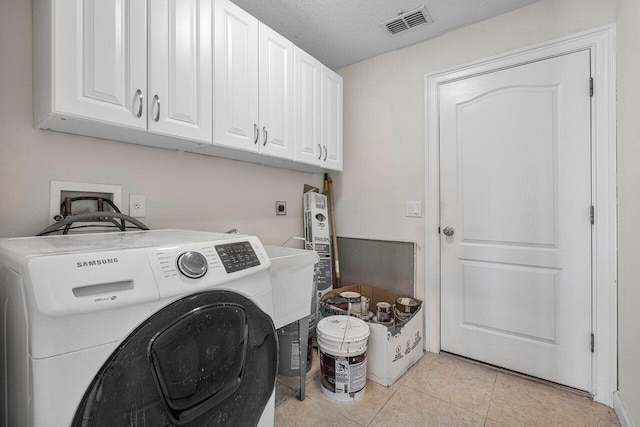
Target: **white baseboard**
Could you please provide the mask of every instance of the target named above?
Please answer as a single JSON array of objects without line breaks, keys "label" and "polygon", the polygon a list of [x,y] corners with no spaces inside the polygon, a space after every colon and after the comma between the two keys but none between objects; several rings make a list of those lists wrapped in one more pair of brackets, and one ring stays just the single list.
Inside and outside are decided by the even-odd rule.
[{"label": "white baseboard", "polygon": [[634,427],[620,395],[619,391],[615,391],[613,398],[613,406],[620,423],[622,427]]}]

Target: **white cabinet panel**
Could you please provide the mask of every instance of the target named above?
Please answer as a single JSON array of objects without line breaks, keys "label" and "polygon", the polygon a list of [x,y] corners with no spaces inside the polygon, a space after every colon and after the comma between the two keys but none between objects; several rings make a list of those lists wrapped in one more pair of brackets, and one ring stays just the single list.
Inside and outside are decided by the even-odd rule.
[{"label": "white cabinet panel", "polygon": [[294,161],[320,166],[323,152],[321,142],[321,107],[322,103],[321,90],[321,62],[295,46],[294,51],[294,135],[295,142],[294,147]]},{"label": "white cabinet panel", "polygon": [[247,151],[258,152],[258,143],[258,21],[253,17],[229,1],[215,1],[214,22],[215,59],[214,86],[214,144]]},{"label": "white cabinet panel", "polygon": [[[52,88],[44,87],[42,92],[38,91],[44,98],[34,100],[36,122],[52,113],[81,117],[92,120],[139,128],[146,128],[146,113],[143,105],[146,87],[146,8],[145,0],[91,0],[61,1],[53,1],[51,12],[53,16],[50,25],[50,36],[53,40],[53,49],[49,58],[43,57],[44,61],[38,63],[50,77],[49,82],[39,82],[38,88],[51,84]],[[47,36],[43,34],[35,38],[37,44],[43,42]],[[42,46],[37,46],[36,52],[47,50]],[[36,8],[45,9],[49,6],[36,5]]]},{"label": "white cabinet panel", "polygon": [[262,133],[260,142],[260,153],[283,158],[293,159],[293,136],[294,132],[293,121],[293,44],[288,40],[260,22],[259,29],[259,108],[260,129]]},{"label": "white cabinet panel", "polygon": [[211,0],[155,0],[149,3],[149,79],[148,128],[149,132],[191,139],[209,144],[212,140],[213,109],[212,104],[212,48],[211,39],[212,17]]},{"label": "white cabinet panel", "polygon": [[343,79],[339,75],[323,65],[322,68],[322,90],[323,94],[322,111],[322,164],[324,168],[341,171],[343,166]]}]

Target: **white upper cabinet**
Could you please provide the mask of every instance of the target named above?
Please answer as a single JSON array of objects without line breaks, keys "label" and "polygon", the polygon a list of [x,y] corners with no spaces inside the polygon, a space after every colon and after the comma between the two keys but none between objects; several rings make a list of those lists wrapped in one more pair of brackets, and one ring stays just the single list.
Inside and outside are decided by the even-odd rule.
[{"label": "white upper cabinet", "polygon": [[321,64],[318,60],[295,46],[294,53],[294,141],[294,161],[320,166],[322,162],[321,125],[322,88],[321,83]]},{"label": "white upper cabinet", "polygon": [[215,116],[214,121],[214,145],[254,152],[293,160],[293,44],[229,1],[215,1],[214,24],[215,57],[214,90]]},{"label": "white upper cabinet", "polygon": [[341,171],[343,167],[343,79],[339,75],[323,65],[322,68],[322,94],[323,98],[322,105],[322,166],[327,169]]},{"label": "white upper cabinet", "polygon": [[224,0],[215,0],[214,5],[214,113],[214,144],[249,151],[258,152],[259,125],[258,120],[258,20],[231,2]]},{"label": "white upper cabinet", "polygon": [[147,108],[149,132],[194,140],[207,143],[212,143],[213,108],[212,103],[212,0],[154,0],[149,2],[149,54],[148,65],[149,92]]},{"label": "white upper cabinet", "polygon": [[146,128],[146,28],[146,0],[88,0],[80,1],[58,0],[36,0],[34,4],[34,26],[39,30],[34,33],[35,76],[34,99],[34,116],[36,125],[42,127],[56,127],[47,121],[55,117],[59,120],[78,117],[98,122],[137,128]]},{"label": "white upper cabinet", "polygon": [[294,141],[294,117],[293,113],[294,101],[294,79],[293,74],[294,48],[293,43],[260,22],[259,32],[259,115],[261,135],[260,146],[260,153],[282,158],[293,159]]},{"label": "white upper cabinet", "polygon": [[33,0],[34,98],[34,125],[40,128],[171,149],[177,149],[314,173],[330,170],[342,170],[342,78],[286,39],[228,0]]}]

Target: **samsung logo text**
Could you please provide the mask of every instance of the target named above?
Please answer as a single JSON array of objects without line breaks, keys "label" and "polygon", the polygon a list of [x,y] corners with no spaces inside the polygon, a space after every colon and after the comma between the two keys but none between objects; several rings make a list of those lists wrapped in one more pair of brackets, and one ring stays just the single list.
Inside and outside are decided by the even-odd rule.
[{"label": "samsung logo text", "polygon": [[76,262],[77,268],[91,267],[94,266],[118,263],[118,259],[116,258],[109,258],[105,259],[100,259],[81,262]]}]

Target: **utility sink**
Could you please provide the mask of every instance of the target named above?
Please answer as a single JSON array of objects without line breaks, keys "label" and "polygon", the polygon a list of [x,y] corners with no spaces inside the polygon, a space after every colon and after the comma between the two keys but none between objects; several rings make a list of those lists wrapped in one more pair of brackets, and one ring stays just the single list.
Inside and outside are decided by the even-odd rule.
[{"label": "utility sink", "polygon": [[271,262],[270,275],[272,286],[274,322],[276,329],[292,323],[312,314],[312,302],[315,297],[313,285],[314,266],[318,259],[318,255],[315,251],[273,246],[264,246]]}]

